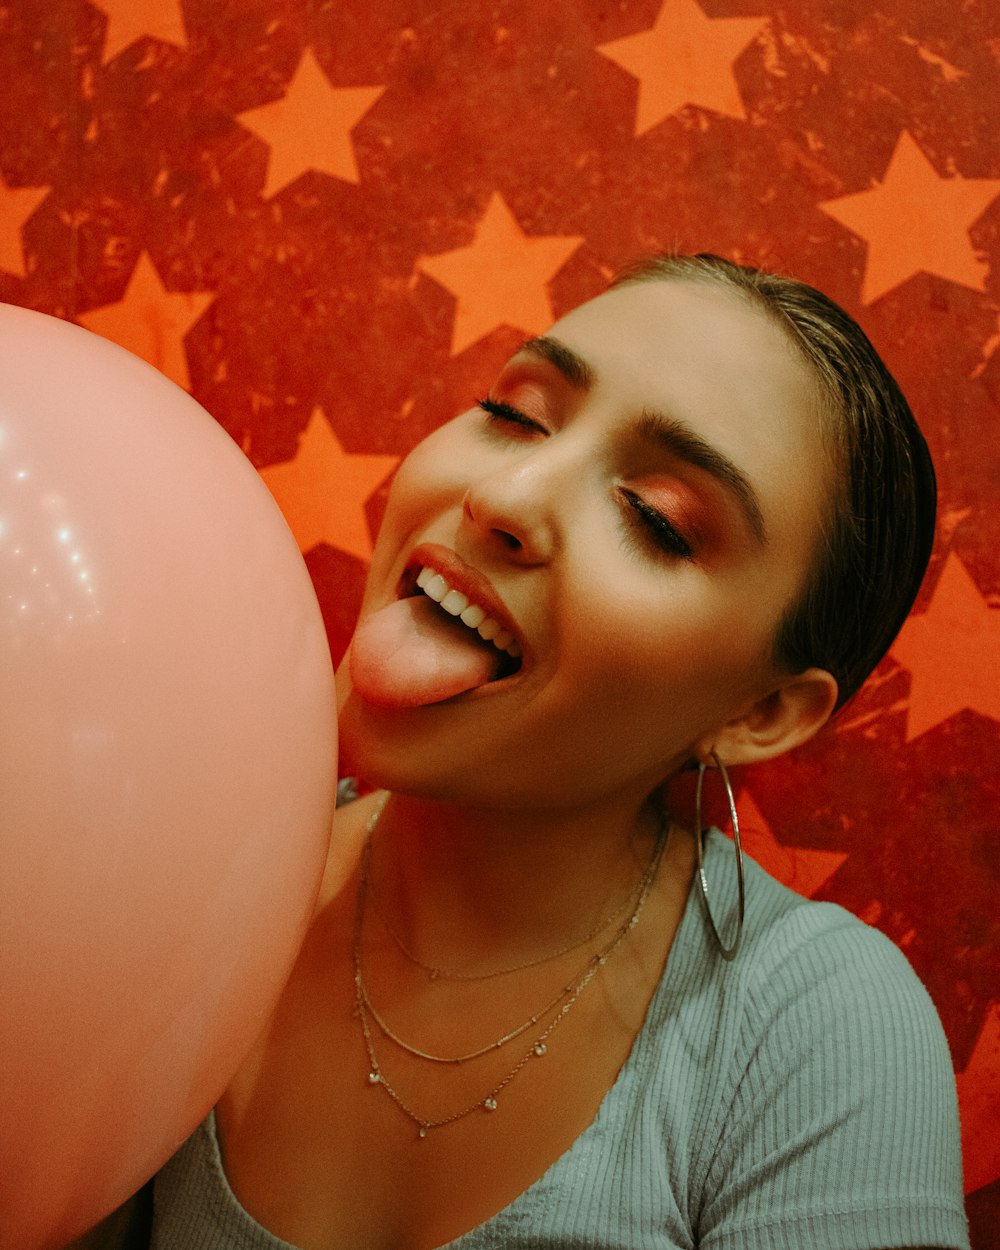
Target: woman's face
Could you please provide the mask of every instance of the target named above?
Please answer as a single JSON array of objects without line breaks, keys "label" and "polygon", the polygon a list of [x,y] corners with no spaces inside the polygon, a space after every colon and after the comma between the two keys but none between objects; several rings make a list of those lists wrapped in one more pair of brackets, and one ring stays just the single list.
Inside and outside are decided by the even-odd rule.
[{"label": "woman's face", "polygon": [[[435,432],[411,453],[397,474],[376,548],[354,648],[362,658],[342,671],[342,736],[368,780],[401,790],[507,807],[583,803],[627,792],[642,796],[694,754],[709,749],[718,730],[780,684],[770,656],[778,621],[805,584],[831,484],[817,392],[806,366],[773,322],[727,289],[670,279],[618,287],[575,310],[509,360],[483,402]],[[393,698],[394,671],[404,686],[411,670],[406,605],[383,614],[393,629],[381,632],[379,611],[415,592],[416,566],[429,563],[460,589],[476,588],[512,630],[524,656],[518,672],[444,699],[433,697],[434,680]],[[464,645],[472,631],[422,603],[420,631],[441,631],[432,641],[435,656]],[[364,672],[381,672],[374,697]]]}]

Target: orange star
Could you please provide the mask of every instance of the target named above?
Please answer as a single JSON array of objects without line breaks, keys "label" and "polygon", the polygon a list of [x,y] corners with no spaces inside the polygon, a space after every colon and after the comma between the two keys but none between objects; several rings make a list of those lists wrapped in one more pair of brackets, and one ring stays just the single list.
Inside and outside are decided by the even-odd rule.
[{"label": "orange star", "polygon": [[180,0],[93,0],[94,4],[108,16],[103,56],[105,63],[141,37],[148,37],[182,46],[186,46],[186,37]]},{"label": "orange star", "polygon": [[34,187],[10,188],[0,176],[0,269],[17,276],[26,276],[21,233],[22,227],[49,193],[50,187]]},{"label": "orange star", "polygon": [[767,18],[709,18],[694,0],[665,0],[652,29],[598,46],[598,50],[640,80],[635,135],[639,136],[687,104],[741,119],[747,117],[733,71],[733,63],[766,24]]},{"label": "orange star", "polygon": [[316,170],[352,183],[360,180],[349,133],[385,91],[384,87],[333,87],[308,48],[302,57],[284,96],[278,100],[239,114],[239,120],[272,147],[264,196],[269,197],[307,171]]},{"label": "orange star", "polygon": [[882,182],[877,187],[821,203],[818,207],[868,242],[867,264],[861,295],[862,303],[870,303],[919,272],[929,272],[978,290],[985,290],[986,262],[977,258],[969,237],[969,229],[1000,191],[1000,180],[940,176],[906,130],[901,133]]},{"label": "orange star", "polygon": [[397,466],[400,457],[381,454],[357,454],[345,452],[320,408],[316,407],[301,438],[297,454],[291,461],[263,468],[260,474],[277,501],[304,554],[319,543],[328,543],[366,563],[372,557],[372,541],[364,506],[371,494]]},{"label": "orange star", "polygon": [[147,253],[141,253],[122,299],[100,308],[80,315],[77,319],[83,326],[115,342],[150,363],[184,389],[189,389],[190,382],[183,342],[184,337],[215,297],[211,292],[167,292]]},{"label": "orange star", "polygon": [[418,267],[457,297],[451,352],[453,356],[502,325],[510,326],[533,335],[543,332],[554,320],[546,285],[584,240],[578,236],[526,236],[500,195],[494,192],[478,227],[472,244],[416,261]]},{"label": "orange star", "polygon": [[737,807],[743,848],[761,867],[789,888],[806,897],[813,897],[848,857],[845,853],[782,846],[777,840],[749,791],[744,788],[740,794]]},{"label": "orange star", "polygon": [[956,1077],[961,1114],[965,1191],[970,1193],[1000,1178],[1000,1136],[997,1132],[997,1108],[1000,1104],[1000,1005],[994,1005],[988,1014],[965,1071]]},{"label": "orange star", "polygon": [[895,659],[912,673],[906,732],[908,741],[966,708],[1000,720],[1000,681],[995,660],[1000,650],[1000,609],[990,608],[959,558],[950,552],[926,613],[908,619],[891,649]]}]

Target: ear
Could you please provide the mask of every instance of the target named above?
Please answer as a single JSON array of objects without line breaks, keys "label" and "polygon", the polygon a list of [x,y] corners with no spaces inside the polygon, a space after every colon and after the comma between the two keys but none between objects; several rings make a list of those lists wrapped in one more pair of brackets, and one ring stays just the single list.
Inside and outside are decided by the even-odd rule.
[{"label": "ear", "polygon": [[827,722],[836,704],[839,689],[835,678],[823,669],[811,668],[799,674],[790,676],[715,733],[696,744],[696,755],[701,762],[708,762],[713,749],[727,765],[748,764],[775,757],[807,741]]}]

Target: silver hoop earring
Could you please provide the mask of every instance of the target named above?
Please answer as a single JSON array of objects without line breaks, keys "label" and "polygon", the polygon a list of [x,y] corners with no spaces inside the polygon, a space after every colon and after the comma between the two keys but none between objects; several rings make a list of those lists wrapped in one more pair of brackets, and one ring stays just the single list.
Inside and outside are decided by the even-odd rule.
[{"label": "silver hoop earring", "polygon": [[726,769],[713,750],[710,754],[722,778],[726,790],[734,836],[738,889],[738,914],[735,938],[729,948],[725,945],[711,911],[708,887],[704,866],[704,838],[706,831],[702,824],[701,807],[702,783],[707,766],[700,762],[695,798],[697,830],[696,844],[698,867],[697,876],[704,909],[722,957],[727,960],[733,960],[739,949],[743,932],[745,899],[744,888],[743,860],[738,819],[733,792]]}]

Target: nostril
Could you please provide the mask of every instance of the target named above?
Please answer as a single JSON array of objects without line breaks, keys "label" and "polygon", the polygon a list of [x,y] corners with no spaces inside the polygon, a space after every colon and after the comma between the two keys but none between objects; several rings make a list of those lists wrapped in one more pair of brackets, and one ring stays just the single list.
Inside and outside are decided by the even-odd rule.
[{"label": "nostril", "polygon": [[490,541],[496,552],[517,563],[542,564],[551,554],[555,541],[554,529],[543,507],[534,500],[515,496],[502,482],[493,480],[479,483],[467,491],[463,501],[463,522],[474,529],[477,541]]}]

